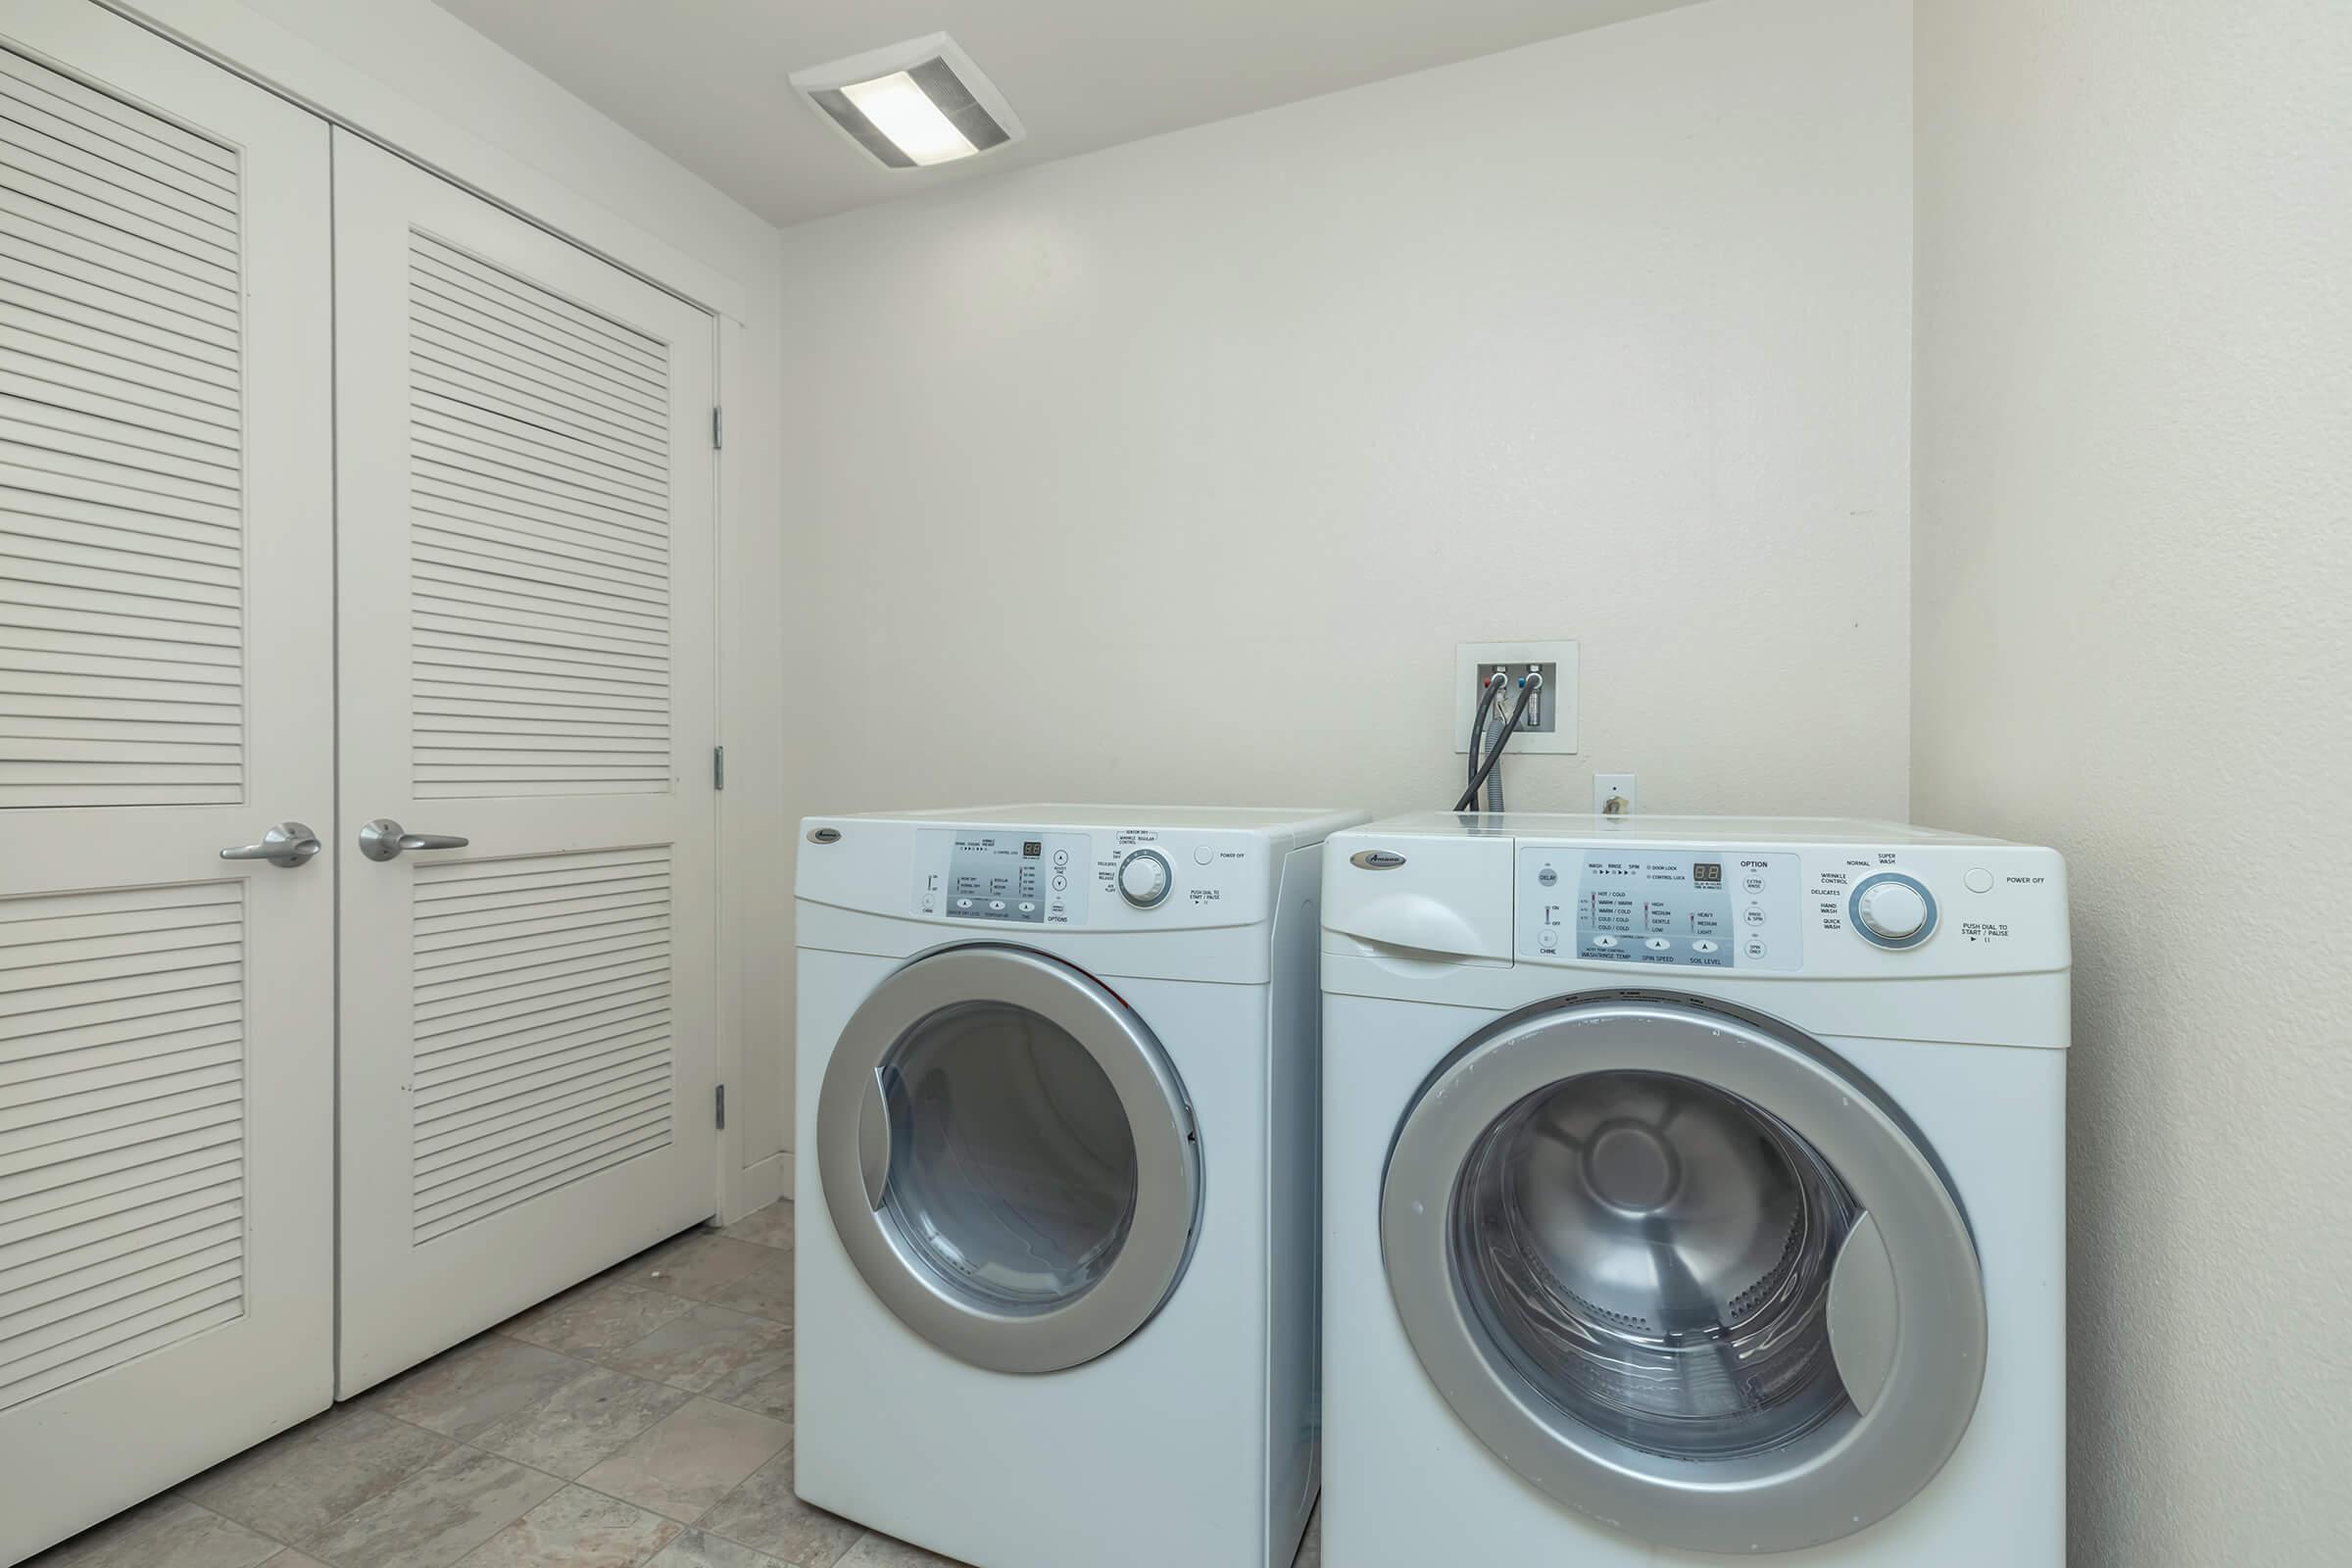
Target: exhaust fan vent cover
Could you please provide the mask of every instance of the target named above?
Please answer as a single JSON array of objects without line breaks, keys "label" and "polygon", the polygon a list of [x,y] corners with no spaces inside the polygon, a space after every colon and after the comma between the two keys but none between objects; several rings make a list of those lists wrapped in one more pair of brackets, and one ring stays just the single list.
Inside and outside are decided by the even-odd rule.
[{"label": "exhaust fan vent cover", "polygon": [[1002,95],[946,33],[938,33],[791,74],[790,82],[849,138],[887,168],[909,169],[956,161],[1020,139],[1025,131]]}]

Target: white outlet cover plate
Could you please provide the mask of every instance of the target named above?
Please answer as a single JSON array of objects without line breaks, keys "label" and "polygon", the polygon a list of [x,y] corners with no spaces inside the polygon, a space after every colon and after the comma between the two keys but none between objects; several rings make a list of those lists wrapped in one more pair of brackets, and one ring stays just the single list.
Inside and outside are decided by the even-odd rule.
[{"label": "white outlet cover plate", "polygon": [[1625,802],[1625,814],[1632,814],[1638,811],[1638,776],[1631,773],[1595,773],[1592,780],[1593,790],[1593,814],[1607,814],[1608,803],[1612,797],[1621,797]]},{"label": "white outlet cover plate", "polygon": [[1542,692],[1543,699],[1555,704],[1555,729],[1550,733],[1523,731],[1512,735],[1505,755],[1571,754],[1578,752],[1578,644],[1574,641],[1528,641],[1458,644],[1454,670],[1456,754],[1467,755],[1477,705],[1477,670],[1482,663],[1553,663],[1558,670],[1558,681]]}]

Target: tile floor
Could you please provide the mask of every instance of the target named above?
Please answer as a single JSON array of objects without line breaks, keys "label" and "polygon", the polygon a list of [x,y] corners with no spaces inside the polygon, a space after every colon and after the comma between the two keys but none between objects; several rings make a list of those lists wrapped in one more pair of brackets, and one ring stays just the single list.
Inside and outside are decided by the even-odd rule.
[{"label": "tile floor", "polygon": [[[811,1507],[793,1496],[792,1205],[781,1201],[722,1230],[699,1229],[668,1241],[465,1344],[34,1558],[24,1568],[956,1568],[948,1560]],[[1319,1529],[1311,1526],[1297,1568],[1319,1568]]]}]

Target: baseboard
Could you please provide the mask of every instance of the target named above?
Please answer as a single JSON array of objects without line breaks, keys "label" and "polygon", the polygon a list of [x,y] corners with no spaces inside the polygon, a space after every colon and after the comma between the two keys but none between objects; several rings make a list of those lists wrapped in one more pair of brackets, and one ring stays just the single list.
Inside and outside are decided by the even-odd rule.
[{"label": "baseboard", "polygon": [[788,1152],[766,1157],[743,1168],[732,1183],[720,1223],[730,1223],[791,1194],[792,1156]]}]

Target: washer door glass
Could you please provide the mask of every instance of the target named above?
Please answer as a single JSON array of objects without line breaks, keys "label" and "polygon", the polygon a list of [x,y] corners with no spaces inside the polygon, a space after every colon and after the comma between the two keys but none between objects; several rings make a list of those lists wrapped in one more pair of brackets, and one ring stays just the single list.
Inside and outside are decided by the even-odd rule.
[{"label": "washer door glass", "polygon": [[1576,1076],[1517,1102],[1478,1138],[1455,1191],[1452,1218],[1458,1270],[1469,1301],[1496,1348],[1530,1383],[1575,1419],[1647,1452],[1693,1459],[1767,1451],[1806,1435],[1847,1402],[1828,1338],[1828,1280],[1857,1210],[1842,1182],[1812,1147],[1769,1111],[1699,1081],[1651,1072],[1618,1071]]},{"label": "washer door glass", "polygon": [[1023,949],[981,944],[919,957],[886,978],[850,1018],[827,1062],[817,1108],[817,1161],[826,1213],[850,1259],[879,1301],[930,1344],[973,1365],[1011,1373],[1055,1371],[1102,1355],[1148,1324],[1176,1287],[1188,1261],[1202,1191],[1199,1135],[1174,1066],[1139,1016],[1102,984],[1056,959]]},{"label": "washer door glass", "polygon": [[1490,1450],[1554,1498],[1657,1546],[1735,1554],[1798,1550],[1851,1534],[1898,1509],[1936,1474],[1966,1432],[1982,1386],[1986,1340],[1983,1283],[1972,1235],[1940,1169],[1902,1111],[1829,1049],[1775,1021],[1691,999],[1613,993],[1545,1004],[1499,1020],[1449,1054],[1404,1113],[1389,1155],[1379,1217],[1388,1286],[1408,1339],[1437,1391]]},{"label": "washer door glass", "polygon": [[882,1063],[892,1126],[886,1205],[912,1252],[944,1282],[985,1307],[1021,1312],[1061,1305],[1086,1293],[1107,1272],[1130,1232],[1140,1182],[1134,1135],[1115,1089],[1092,1054],[1064,1029],[1031,1010],[1001,1002],[971,1002],[944,1008],[915,1025]]}]

